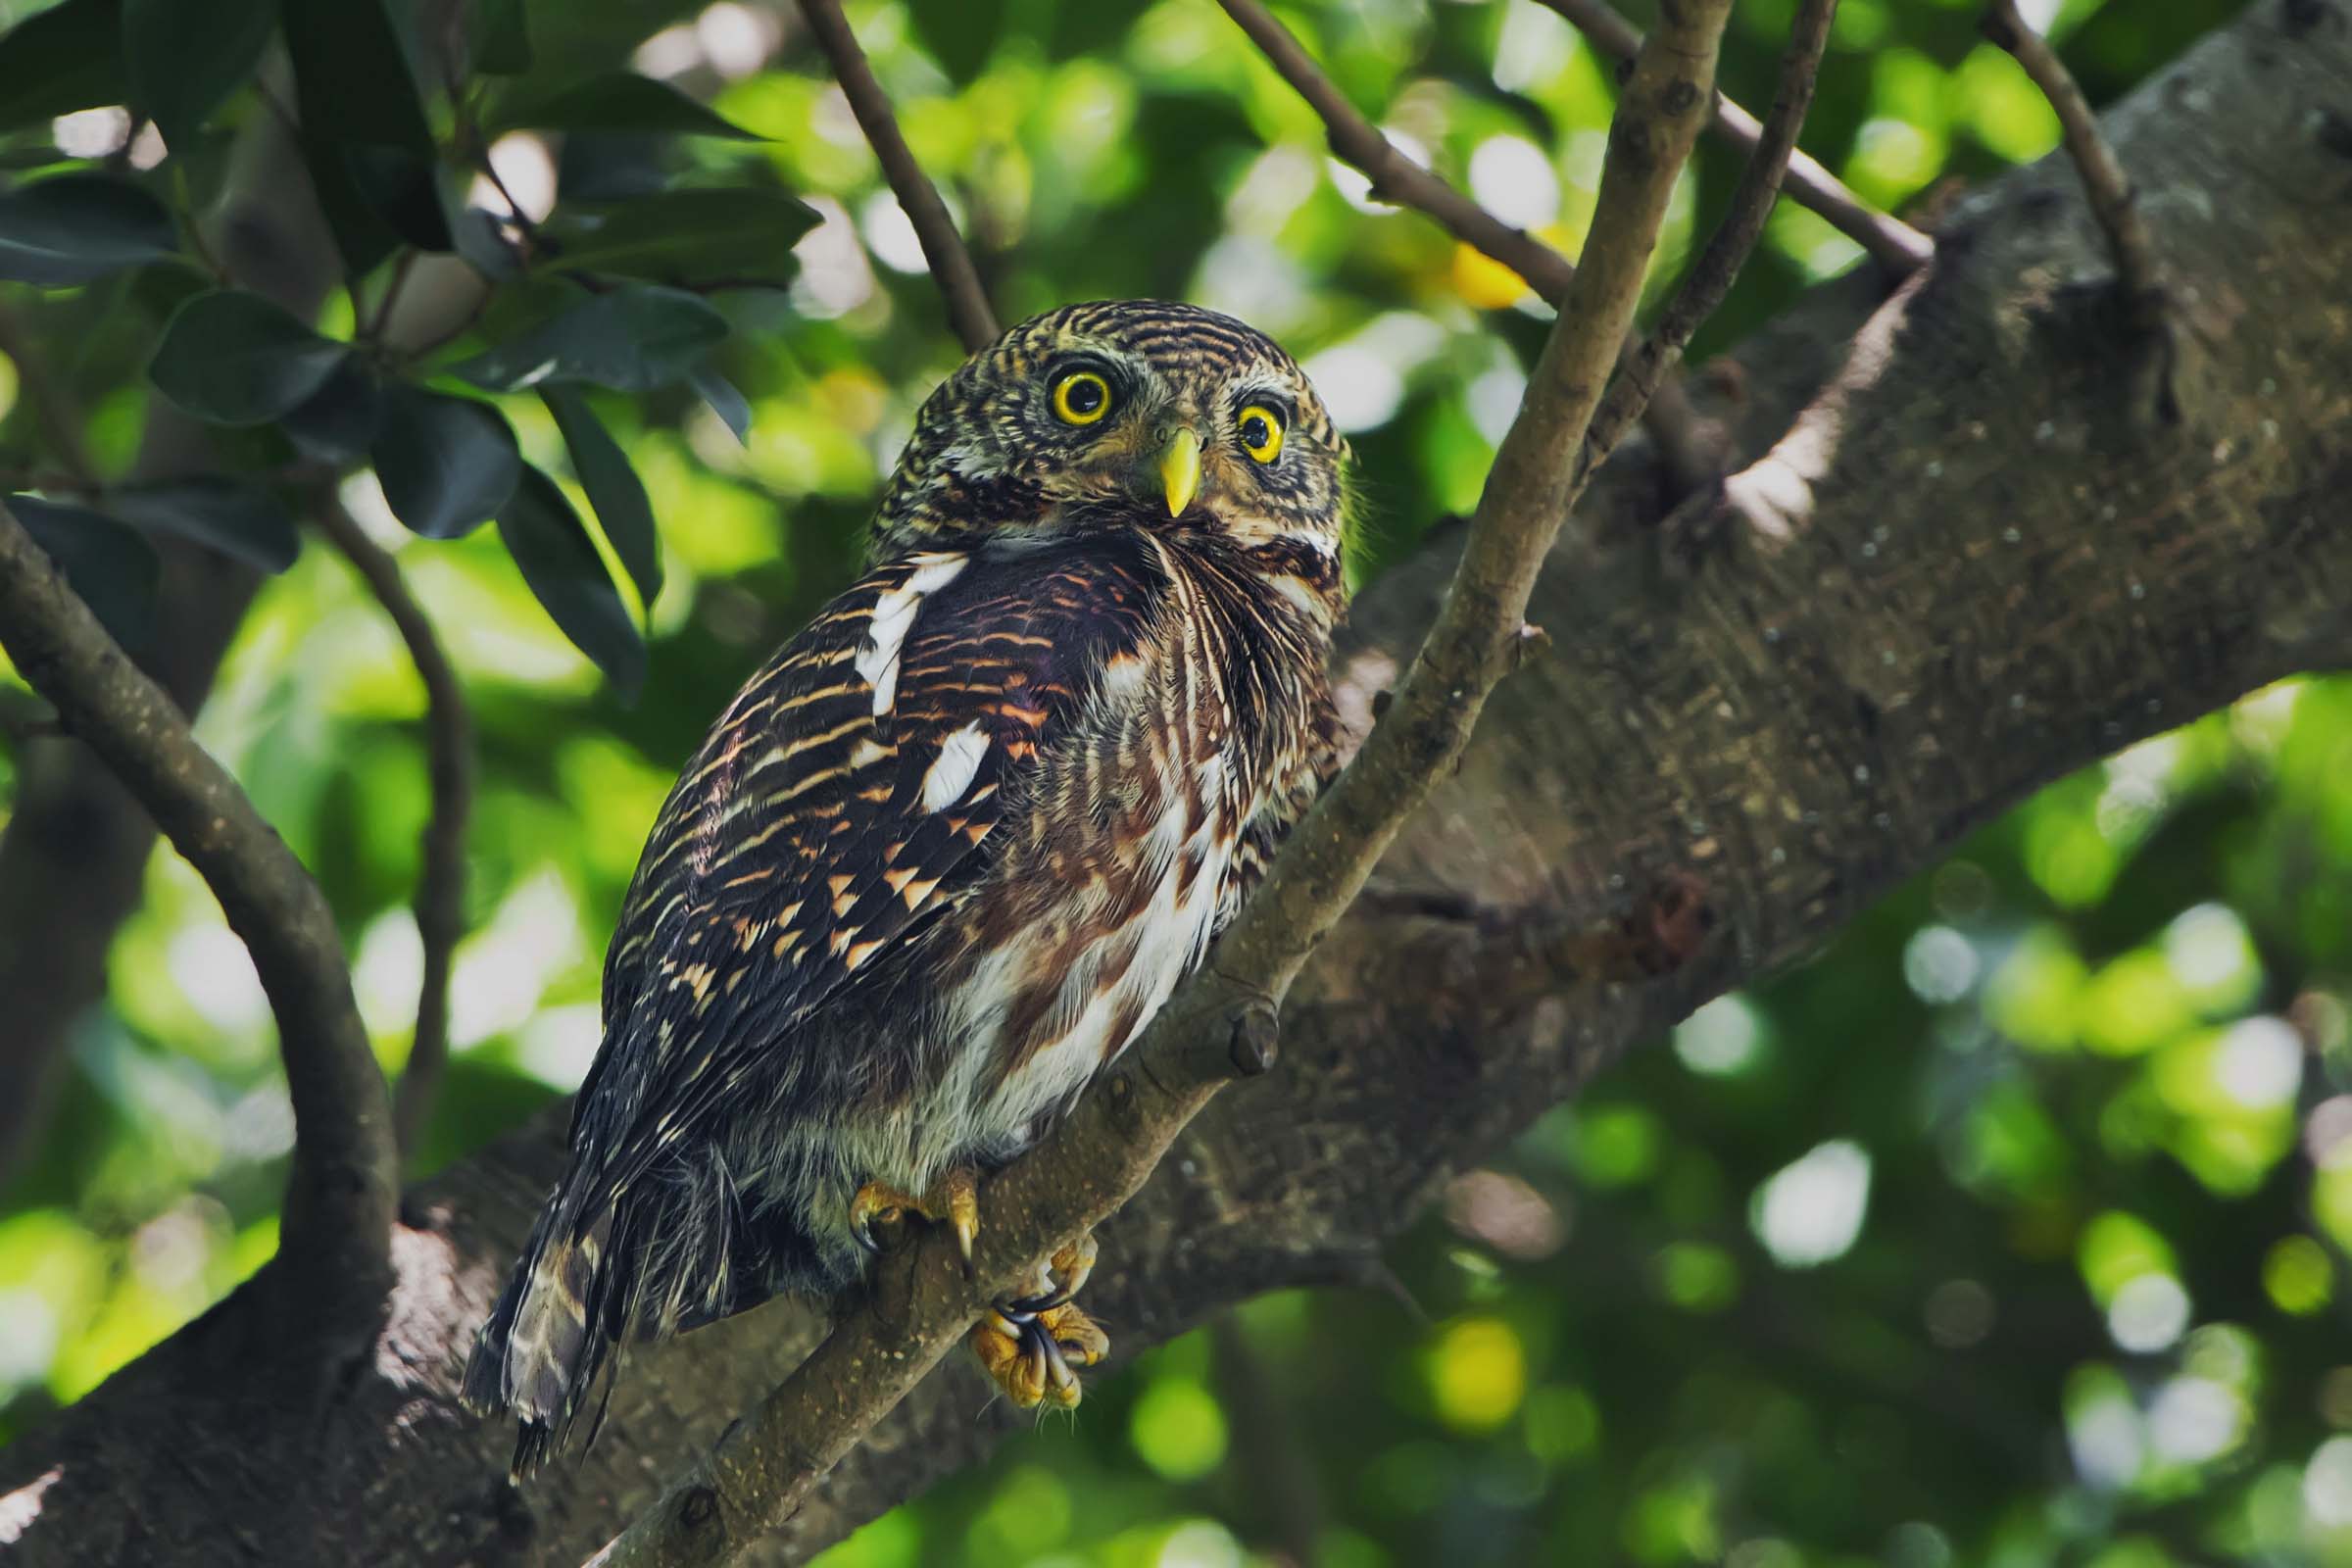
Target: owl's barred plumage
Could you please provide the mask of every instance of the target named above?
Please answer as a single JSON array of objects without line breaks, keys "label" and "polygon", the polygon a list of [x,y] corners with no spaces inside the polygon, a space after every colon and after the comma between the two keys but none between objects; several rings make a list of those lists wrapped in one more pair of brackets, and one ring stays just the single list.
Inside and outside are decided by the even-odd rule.
[{"label": "owl's barred plumage", "polygon": [[1292,359],[1242,322],[1186,305],[1112,302],[1071,307],[1021,323],[958,369],[926,403],[877,513],[872,567],[750,679],[682,772],[650,836],[605,967],[603,1047],[575,1103],[568,1165],[473,1352],[467,1399],[521,1418],[520,1470],[563,1437],[630,1337],[677,1333],[791,1291],[830,1296],[861,1274],[851,1199],[866,1182],[921,1194],[953,1167],[1001,1167],[1137,1036],[1234,910],[1330,766],[1334,728],[1323,664],[1343,600],[1339,554],[1343,443]]}]

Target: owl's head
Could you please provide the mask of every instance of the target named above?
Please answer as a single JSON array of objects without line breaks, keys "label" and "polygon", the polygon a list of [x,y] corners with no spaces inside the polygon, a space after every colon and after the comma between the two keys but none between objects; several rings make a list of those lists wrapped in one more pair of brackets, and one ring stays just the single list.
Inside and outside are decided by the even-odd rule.
[{"label": "owl's head", "polygon": [[1109,519],[1215,528],[1248,543],[1288,539],[1336,555],[1341,539],[1346,445],[1298,365],[1269,338],[1234,318],[1190,305],[1153,301],[1109,301],[1069,306],[1022,321],[965,363],[926,400],[879,510],[876,549],[886,555],[1004,530],[1043,531]]}]

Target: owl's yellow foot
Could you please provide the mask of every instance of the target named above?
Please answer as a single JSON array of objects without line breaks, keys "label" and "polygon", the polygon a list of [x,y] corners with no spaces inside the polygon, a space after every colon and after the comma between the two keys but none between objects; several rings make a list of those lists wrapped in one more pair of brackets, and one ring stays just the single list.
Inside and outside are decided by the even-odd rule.
[{"label": "owl's yellow foot", "polygon": [[953,1227],[967,1277],[972,1270],[973,1247],[978,1227],[975,1172],[966,1167],[949,1171],[926,1199],[912,1200],[887,1184],[872,1180],[860,1188],[851,1201],[850,1222],[854,1237],[869,1251],[881,1250],[872,1231],[875,1224],[899,1224],[908,1212]]},{"label": "owl's yellow foot", "polygon": [[1017,1408],[1033,1408],[1050,1398],[1056,1407],[1072,1408],[1081,1400],[1081,1387],[1075,1368],[1093,1366],[1106,1357],[1110,1346],[1106,1333],[1069,1299],[1091,1271],[1099,1250],[1090,1236],[1058,1250],[1034,1280],[1032,1296],[1000,1304],[971,1329],[967,1340],[986,1372]]}]

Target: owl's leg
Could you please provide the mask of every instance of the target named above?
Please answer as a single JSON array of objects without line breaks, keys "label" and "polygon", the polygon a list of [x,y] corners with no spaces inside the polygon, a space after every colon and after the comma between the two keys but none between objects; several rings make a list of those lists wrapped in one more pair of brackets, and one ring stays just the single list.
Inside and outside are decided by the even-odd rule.
[{"label": "owl's leg", "polygon": [[1049,1398],[1060,1408],[1074,1407],[1080,1400],[1081,1389],[1074,1367],[1093,1366],[1106,1357],[1110,1346],[1105,1332],[1070,1300],[1092,1270],[1099,1249],[1090,1235],[1058,1250],[1037,1274],[1028,1297],[1000,1304],[974,1327],[967,1339],[983,1367],[1016,1407],[1031,1408]]},{"label": "owl's leg", "polygon": [[926,1198],[913,1200],[881,1181],[868,1181],[852,1199],[850,1217],[851,1230],[861,1246],[874,1252],[881,1250],[871,1231],[874,1223],[893,1224],[909,1212],[936,1223],[947,1223],[953,1227],[967,1276],[971,1270],[978,1220],[975,1172],[966,1166],[949,1170]]}]

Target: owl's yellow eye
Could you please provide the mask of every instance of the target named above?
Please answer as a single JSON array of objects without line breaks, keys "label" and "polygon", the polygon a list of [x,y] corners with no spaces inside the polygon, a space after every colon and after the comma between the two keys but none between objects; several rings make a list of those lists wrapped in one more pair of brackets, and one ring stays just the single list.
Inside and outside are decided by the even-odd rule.
[{"label": "owl's yellow eye", "polygon": [[1110,389],[1103,376],[1092,370],[1078,370],[1064,376],[1054,386],[1053,407],[1057,416],[1067,424],[1084,426],[1099,421],[1108,413],[1111,405]]},{"label": "owl's yellow eye", "polygon": [[1272,463],[1280,454],[1284,439],[1284,429],[1280,416],[1272,411],[1261,406],[1252,405],[1245,408],[1237,418],[1236,429],[1242,445],[1251,458],[1261,465]]}]

